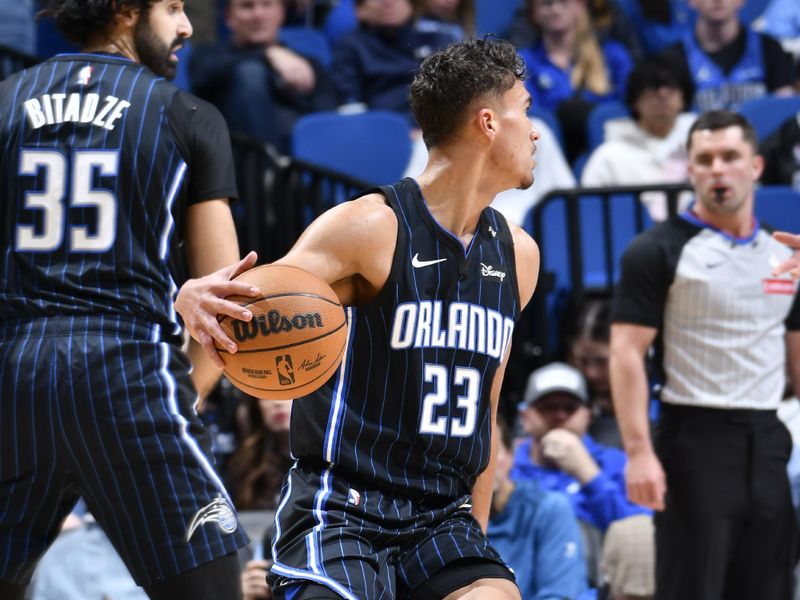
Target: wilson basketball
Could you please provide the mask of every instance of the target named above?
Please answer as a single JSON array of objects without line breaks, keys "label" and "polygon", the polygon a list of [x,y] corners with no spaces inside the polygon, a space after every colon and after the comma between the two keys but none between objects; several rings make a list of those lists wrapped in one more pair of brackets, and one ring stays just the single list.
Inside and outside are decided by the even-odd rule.
[{"label": "wilson basketball", "polygon": [[274,400],[292,399],[306,395],[323,385],[334,372],[342,360],[348,333],[344,310],[335,293],[328,284],[316,276],[300,268],[282,265],[264,265],[252,269],[235,278],[253,284],[261,290],[262,296],[254,298],[235,296],[228,298],[245,306],[253,313],[252,321],[246,322],[226,316],[219,321],[222,328],[238,347],[238,352],[231,354],[217,344],[217,349],[225,365],[224,374],[236,387],[258,398]]}]

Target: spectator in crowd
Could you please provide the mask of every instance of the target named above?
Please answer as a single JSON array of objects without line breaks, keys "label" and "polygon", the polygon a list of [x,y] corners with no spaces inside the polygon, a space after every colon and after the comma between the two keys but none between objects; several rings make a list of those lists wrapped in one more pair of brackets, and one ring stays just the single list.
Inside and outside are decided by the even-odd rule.
[{"label": "spectator in crowd", "polygon": [[370,109],[382,109],[394,111],[407,117],[412,124],[416,126],[409,104],[409,86],[422,60],[433,52],[456,40],[452,35],[439,31],[420,31],[415,27],[414,10],[411,0],[356,0],[356,11],[359,23],[356,29],[341,36],[335,45],[332,72],[341,105],[361,104]]},{"label": "spectator in crowd", "polygon": [[588,387],[592,416],[588,429],[588,433],[592,439],[601,444],[622,449],[622,441],[613,406],[608,369],[610,326],[610,301],[602,299],[592,299],[586,301],[577,313],[577,318],[573,319],[574,329],[568,333],[567,362],[582,372]]},{"label": "spectator in crowd", "polygon": [[292,464],[289,448],[289,426],[292,401],[280,401],[260,400],[251,396],[246,396],[245,405],[248,421],[251,425],[250,431],[230,460],[228,468],[228,487],[237,510],[272,510],[276,509],[283,479]]},{"label": "spectator in crowd", "polygon": [[679,42],[686,31],[690,30],[694,23],[696,13],[689,5],[688,0],[620,0],[624,11],[630,19],[633,29],[637,33],[645,55],[652,56],[660,53],[673,44]]},{"label": "spectator in crowd", "polygon": [[765,166],[760,182],[766,185],[790,185],[800,192],[800,111],[798,113],[785,121],[776,131],[771,134],[761,143],[759,151],[764,158]]},{"label": "spectator in crowd", "polygon": [[[609,122],[606,127],[606,141],[591,154],[581,175],[581,185],[588,187],[687,182],[686,135],[696,116],[685,111],[690,103],[689,83],[681,79],[681,73],[662,58],[650,58],[638,64],[629,75],[626,91],[626,102],[632,118]],[[667,217],[666,199],[662,193],[650,192],[641,196],[652,218],[659,222]]]},{"label": "spectator in crowd", "polygon": [[415,0],[415,11],[417,18],[416,26],[419,31],[426,32],[441,32],[458,40],[475,34],[475,11],[474,0]]},{"label": "spectator in crowd", "polygon": [[533,45],[519,50],[531,75],[525,84],[533,98],[533,105],[549,110],[557,114],[564,134],[566,157],[571,164],[586,147],[586,118],[591,109],[600,102],[622,99],[626,80],[632,66],[631,57],[622,45],[612,40],[600,41],[594,33],[584,0],[529,0],[529,16],[539,35]]},{"label": "spectator in crowd", "polygon": [[694,108],[701,112],[716,109],[727,109],[734,110],[745,101],[770,94],[781,95],[791,94],[794,81],[794,68],[791,56],[784,51],[779,43],[769,35],[758,33],[743,24],[739,18],[738,11],[743,5],[744,0],[690,0],[690,5],[697,9],[697,18],[693,29],[685,32],[680,41],[665,51],[667,59],[680,67],[694,87],[693,102]]},{"label": "spectator in crowd", "polygon": [[226,0],[225,21],[231,33],[230,43],[213,46],[198,46],[193,52],[189,68],[191,85],[195,92],[215,104],[224,115],[231,130],[273,145],[281,152],[288,154],[293,124],[301,116],[310,112],[334,109],[337,103],[333,82],[327,70],[315,59],[301,55],[282,44],[280,40],[280,30],[285,18],[286,0]]},{"label": "spectator in crowd", "polygon": [[800,58],[800,3],[795,0],[771,0],[763,14],[763,32],[768,34],[779,40],[786,51],[793,54],[796,58]]},{"label": "spectator in crowd", "polygon": [[[610,366],[613,397],[628,458],[626,476],[629,499],[655,509],[657,590],[660,599],[775,599],[791,597],[797,533],[786,469],[792,446],[790,435],[775,414],[784,392],[787,351],[795,389],[800,381],[800,308],[795,281],[773,275],[771,261],[787,260],[791,253],[759,225],[753,214],[754,186],[764,164],[756,149],[756,134],[751,124],[738,113],[714,111],[700,115],[688,135],[689,171],[697,200],[690,210],[637,236],[625,252],[613,307]],[[657,439],[653,446],[647,415],[649,396],[645,359],[657,337],[663,382]]]},{"label": "spectator in crowd", "polygon": [[75,600],[98,599],[129,600],[147,600],[148,596],[143,589],[136,584],[127,568],[105,533],[86,508],[85,502],[81,499],[67,517],[57,538],[38,563],[26,596],[30,600]]},{"label": "spectator in crowd", "polygon": [[[641,47],[638,36],[631,23],[619,0],[586,0],[587,5],[593,30],[601,40],[611,39],[623,44],[633,58],[639,58],[641,54]],[[537,31],[530,20],[530,0],[526,0],[516,9],[506,38],[519,48],[532,46],[538,37]]]},{"label": "spectator in crowd", "polygon": [[609,600],[653,600],[655,589],[655,544],[652,517],[648,515],[637,515],[612,523],[607,532],[603,544],[601,566],[604,586],[607,590]]},{"label": "spectator in crowd", "polygon": [[525,600],[574,599],[587,589],[586,565],[580,529],[568,498],[560,492],[542,490],[534,481],[513,482],[509,476],[513,461],[513,448],[511,434],[505,424],[499,421],[499,443],[496,462],[495,479],[487,536],[500,555],[514,571],[521,595]]},{"label": "spectator in crowd", "polygon": [[522,428],[530,437],[517,446],[511,477],[516,481],[535,480],[541,489],[566,492],[588,539],[586,546],[590,580],[595,580],[600,537],[612,522],[637,514],[648,514],[649,510],[631,503],[625,496],[625,484],[623,474],[625,455],[619,449],[598,444],[587,432],[591,417],[588,389],[583,375],[575,368],[563,363],[552,363],[533,372],[530,376],[526,387],[521,415]]},{"label": "spectator in crowd", "polygon": [[4,47],[32,57],[37,54],[36,43],[36,24],[34,15],[35,9],[34,0],[0,0],[0,14],[4,15],[0,23],[0,47]]}]

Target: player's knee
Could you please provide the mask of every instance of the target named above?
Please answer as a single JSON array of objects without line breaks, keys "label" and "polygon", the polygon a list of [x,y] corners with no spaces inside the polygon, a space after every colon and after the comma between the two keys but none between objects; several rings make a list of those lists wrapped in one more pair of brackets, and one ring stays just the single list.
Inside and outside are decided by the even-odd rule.
[{"label": "player's knee", "polygon": [[22,584],[17,584],[6,581],[0,580],[0,599],[7,600],[22,600],[24,599],[27,586]]},{"label": "player's knee", "polygon": [[240,564],[236,553],[231,553],[166,580],[145,587],[146,592],[151,600],[241,600]]},{"label": "player's knee", "polygon": [[474,582],[468,586],[452,593],[442,600],[521,600],[521,596],[518,588],[515,583],[504,579],[482,579]]}]

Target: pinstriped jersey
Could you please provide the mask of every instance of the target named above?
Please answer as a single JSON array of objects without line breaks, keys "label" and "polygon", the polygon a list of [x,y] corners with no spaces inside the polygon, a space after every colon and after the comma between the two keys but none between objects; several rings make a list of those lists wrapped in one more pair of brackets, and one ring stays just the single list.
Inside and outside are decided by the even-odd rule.
[{"label": "pinstriped jersey", "polygon": [[520,308],[512,236],[505,218],[489,207],[484,210],[470,245],[466,249],[458,238],[438,224],[428,210],[417,183],[409,178],[381,189],[398,220],[398,232],[390,275],[383,289],[366,305],[348,308],[349,334],[345,357],[336,375],[316,393],[294,404],[291,425],[291,443],[293,456],[335,464],[337,471],[409,496],[439,496],[451,498],[470,493],[476,478],[490,459],[490,392],[498,366],[506,352]]},{"label": "pinstriped jersey", "polygon": [[72,54],[57,56],[0,83],[0,216],[0,316],[5,320],[24,320],[56,315],[121,314],[176,328],[172,300],[176,287],[173,274],[186,203],[236,195],[228,133],[222,117],[211,106],[192,97],[138,63],[116,55]]}]

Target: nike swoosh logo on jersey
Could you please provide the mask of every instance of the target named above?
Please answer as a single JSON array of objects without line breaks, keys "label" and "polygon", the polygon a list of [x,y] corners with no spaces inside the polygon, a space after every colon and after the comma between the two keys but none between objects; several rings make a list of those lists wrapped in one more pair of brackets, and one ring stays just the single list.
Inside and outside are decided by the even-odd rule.
[{"label": "nike swoosh logo on jersey", "polygon": [[419,260],[418,253],[413,256],[412,261],[412,267],[417,268],[424,267],[443,262],[447,260],[447,258],[423,261],[424,260]]}]

